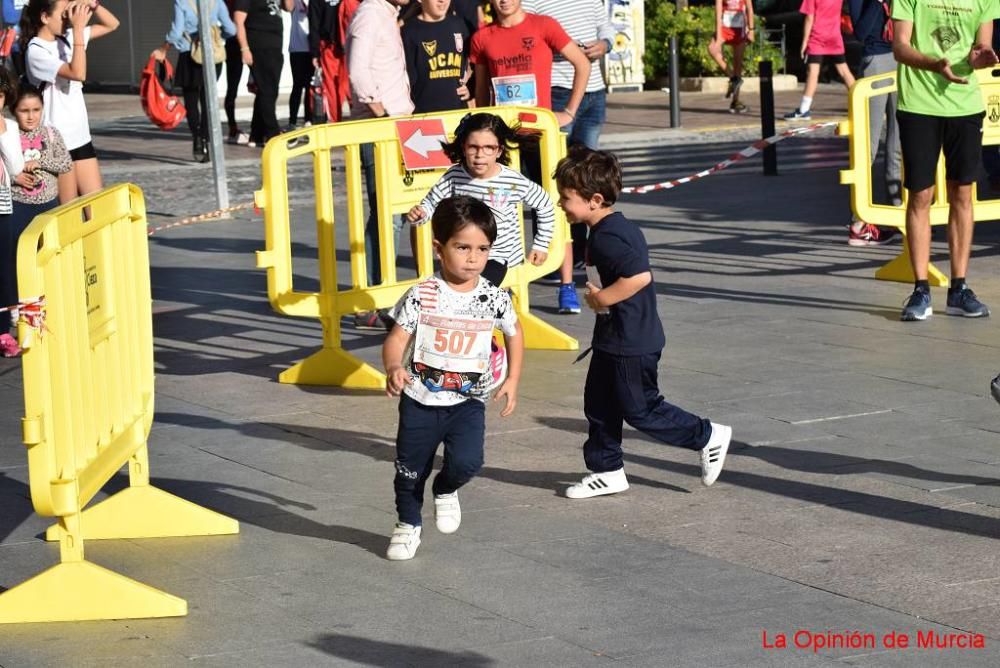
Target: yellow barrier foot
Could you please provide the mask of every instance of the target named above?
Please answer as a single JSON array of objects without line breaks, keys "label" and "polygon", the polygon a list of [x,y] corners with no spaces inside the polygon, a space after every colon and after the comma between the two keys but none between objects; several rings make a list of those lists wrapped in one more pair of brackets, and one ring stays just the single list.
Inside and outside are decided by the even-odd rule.
[{"label": "yellow barrier foot", "polygon": [[324,348],[279,374],[279,382],[289,384],[322,385],[338,386],[350,389],[365,389],[384,390],[386,381],[383,372],[340,349]]},{"label": "yellow barrier foot", "polygon": [[[215,512],[151,486],[146,485],[127,488],[82,512],[80,521],[83,540],[173,537],[235,534],[239,532],[239,525],[236,520]],[[49,527],[46,532],[46,540],[59,541],[64,531],[58,523]]]},{"label": "yellow barrier foot", "polygon": [[[909,283],[913,283],[915,279],[913,272],[908,248],[904,238],[903,247],[903,252],[898,256],[878,269],[875,273],[876,279]],[[928,264],[928,281],[931,286],[941,287],[949,284],[948,278],[932,264]]]},{"label": "yellow barrier foot", "polygon": [[167,617],[185,616],[188,610],[186,601],[86,561],[60,563],[0,595],[0,623],[49,622]]},{"label": "yellow barrier foot", "polygon": [[517,313],[524,335],[526,349],[547,350],[560,350],[573,351],[579,349],[579,344],[577,340],[530,313]]}]

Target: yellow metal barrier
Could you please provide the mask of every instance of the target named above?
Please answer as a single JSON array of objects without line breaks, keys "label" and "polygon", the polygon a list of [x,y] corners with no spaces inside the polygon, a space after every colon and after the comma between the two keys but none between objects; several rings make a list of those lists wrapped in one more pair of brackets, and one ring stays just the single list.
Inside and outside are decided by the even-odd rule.
[{"label": "yellow metal barrier", "polygon": [[[187,602],[84,560],[84,539],[135,538],[238,533],[237,522],[150,486],[147,438],[153,417],[153,344],[146,213],[141,191],[133,185],[118,185],[36,217],[21,237],[18,248],[18,280],[21,299],[45,296],[45,331],[36,331],[21,323],[25,409],[22,438],[27,445],[31,500],[37,513],[58,518],[45,537],[60,542],[60,563],[0,595],[0,623],[178,616],[187,614]],[[128,464],[130,486],[88,509],[82,510],[118,470]],[[84,221],[84,209],[91,211],[91,219]]]},{"label": "yellow metal barrier", "polygon": [[[407,289],[433,272],[430,224],[417,227],[417,279],[398,281],[392,215],[404,213],[420,201],[445,170],[408,172],[404,169],[395,125],[399,118],[386,118],[313,126],[270,140],[262,153],[263,188],[255,193],[255,202],[265,213],[265,250],[257,253],[257,267],[267,269],[268,299],[275,310],[286,315],[320,319],[323,327],[323,348],[279,375],[279,382],[339,386],[358,389],[384,389],[385,379],[383,372],[349,354],[341,346],[341,318],[348,314],[393,306]],[[320,288],[318,292],[294,291],[289,209],[288,160],[312,154],[316,205],[315,211]],[[525,263],[509,271],[503,285],[511,289],[528,349],[577,350],[579,342],[529,312],[528,283],[560,267],[569,237],[569,227],[561,210],[556,206],[557,220],[546,263],[538,267]],[[559,197],[552,175],[558,161],[565,153],[565,139],[552,112],[536,108],[501,107],[475,110],[497,114],[509,124],[519,123],[523,129],[540,133],[542,185],[555,204]],[[382,284],[368,286],[364,238],[366,191],[360,163],[360,144],[374,143]],[[342,149],[346,171],[347,219],[350,256],[350,289],[338,288],[331,152]],[[450,138],[468,109],[410,117],[406,119],[441,118]],[[306,140],[300,145],[288,147],[291,139]]]},{"label": "yellow metal barrier", "polygon": [[[850,186],[852,211],[861,220],[875,225],[897,227],[904,234],[901,254],[877,270],[875,275],[878,279],[910,282],[914,279],[906,239],[905,198],[902,207],[874,203],[869,124],[869,99],[897,91],[896,72],[857,80],[849,95],[849,119],[838,126],[838,134],[849,137],[850,168],[840,171],[840,183]],[[983,124],[983,145],[1000,144],[1000,68],[976,71],[987,112]],[[948,201],[943,157],[937,167],[934,198],[930,212],[931,225],[945,225],[948,221]],[[1000,199],[979,200],[975,184],[973,188],[974,214],[976,222],[1000,219]],[[948,278],[932,264],[927,268],[930,285],[943,286],[948,284]]]}]

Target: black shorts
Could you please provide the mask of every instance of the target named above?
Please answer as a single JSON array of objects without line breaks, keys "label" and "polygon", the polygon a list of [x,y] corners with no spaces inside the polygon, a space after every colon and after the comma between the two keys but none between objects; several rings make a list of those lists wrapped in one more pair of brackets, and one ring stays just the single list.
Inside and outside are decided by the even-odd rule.
[{"label": "black shorts", "polygon": [[829,62],[835,64],[842,64],[846,63],[846,54],[842,53],[843,54],[825,55],[808,55],[806,60],[807,64],[821,64],[825,62]]},{"label": "black shorts", "polygon": [[96,159],[97,157],[96,151],[91,141],[85,144],[69,151],[70,156],[73,161],[79,161],[89,159]]},{"label": "black shorts", "polygon": [[944,117],[920,114],[897,110],[897,114],[904,171],[904,186],[910,191],[922,191],[934,185],[939,156],[943,150],[945,159],[946,179],[963,185],[975,182],[978,177],[981,158],[983,112],[966,116]]}]

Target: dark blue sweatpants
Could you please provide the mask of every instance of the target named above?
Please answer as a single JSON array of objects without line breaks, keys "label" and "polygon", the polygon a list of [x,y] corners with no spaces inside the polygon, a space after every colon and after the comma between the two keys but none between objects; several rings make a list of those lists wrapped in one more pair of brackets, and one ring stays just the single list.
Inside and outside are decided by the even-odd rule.
[{"label": "dark blue sweatpants", "polygon": [[589,436],[584,446],[584,455],[587,468],[593,472],[606,472],[619,469],[623,467],[622,438],[623,421],[635,428],[667,444],[698,450],[705,446],[711,434],[710,422],[669,403],[660,395],[657,382],[659,353],[634,356],[617,356],[594,349],[586,381],[584,401],[585,413],[589,423]]},{"label": "dark blue sweatpants", "polygon": [[433,469],[434,457],[439,444],[444,443],[443,467],[433,481],[432,490],[435,495],[453,493],[472,479],[482,467],[484,458],[485,408],[484,403],[473,398],[452,406],[428,406],[414,400],[404,393],[401,397],[399,407],[399,422],[396,442],[397,454],[394,485],[396,504],[399,521],[416,526],[422,525],[421,512],[425,484]]}]

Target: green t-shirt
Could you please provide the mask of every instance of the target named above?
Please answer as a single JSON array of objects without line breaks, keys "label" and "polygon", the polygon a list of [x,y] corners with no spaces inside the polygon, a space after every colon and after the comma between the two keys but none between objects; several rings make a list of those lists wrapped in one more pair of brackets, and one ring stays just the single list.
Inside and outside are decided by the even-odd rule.
[{"label": "green t-shirt", "polygon": [[967,84],[950,83],[938,73],[909,67],[900,63],[898,68],[898,108],[913,113],[949,117],[971,115],[984,111],[984,104],[973,69],[968,62],[968,55],[975,41],[980,25],[1000,16],[1000,3],[996,0],[894,0],[892,7],[892,18],[913,22],[911,44],[918,52],[935,59],[948,58],[954,75],[969,79]]}]

